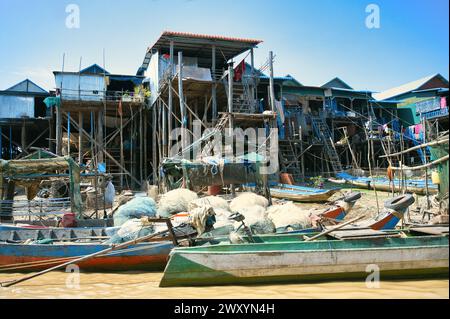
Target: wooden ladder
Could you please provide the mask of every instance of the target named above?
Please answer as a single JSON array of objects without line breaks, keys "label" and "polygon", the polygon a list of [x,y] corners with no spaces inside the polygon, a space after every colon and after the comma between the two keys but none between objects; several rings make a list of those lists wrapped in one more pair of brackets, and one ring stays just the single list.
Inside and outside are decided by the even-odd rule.
[{"label": "wooden ladder", "polygon": [[337,152],[328,126],[322,117],[311,117],[312,122],[314,131],[317,137],[321,140],[325,147],[326,153],[328,157],[331,164],[332,168],[335,173],[339,173],[343,171],[342,165],[339,156]]}]

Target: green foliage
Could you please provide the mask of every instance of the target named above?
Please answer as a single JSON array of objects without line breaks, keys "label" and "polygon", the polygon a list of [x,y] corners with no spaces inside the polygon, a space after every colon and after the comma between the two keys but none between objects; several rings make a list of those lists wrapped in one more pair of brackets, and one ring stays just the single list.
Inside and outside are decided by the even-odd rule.
[{"label": "green foliage", "polygon": [[140,86],[136,86],[134,89],[135,96],[141,96],[147,98],[149,98],[151,95],[151,93],[149,89],[144,87],[143,85],[138,85]]},{"label": "green foliage", "polygon": [[315,177],[311,177],[310,180],[313,185],[313,187],[317,187],[316,188],[320,186],[323,186],[324,178],[321,176],[317,176]]}]

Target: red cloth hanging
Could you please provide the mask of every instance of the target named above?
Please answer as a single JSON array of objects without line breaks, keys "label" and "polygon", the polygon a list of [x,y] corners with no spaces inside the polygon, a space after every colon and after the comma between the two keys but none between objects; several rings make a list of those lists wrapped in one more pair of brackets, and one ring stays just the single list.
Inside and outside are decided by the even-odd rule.
[{"label": "red cloth hanging", "polygon": [[245,72],[245,61],[243,60],[236,68],[234,71],[234,80],[235,82],[239,82],[241,81],[243,76]]}]

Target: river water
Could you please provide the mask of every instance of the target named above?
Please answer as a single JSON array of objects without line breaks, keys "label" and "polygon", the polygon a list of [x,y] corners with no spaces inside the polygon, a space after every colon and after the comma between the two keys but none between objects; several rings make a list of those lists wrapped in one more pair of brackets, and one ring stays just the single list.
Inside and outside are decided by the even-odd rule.
[{"label": "river water", "polygon": [[[381,298],[449,298],[449,279],[394,281],[381,281],[379,288],[367,288],[365,282],[339,282],[296,284],[284,284],[252,286],[189,287],[177,288],[159,288],[158,285],[163,273],[81,273],[79,277],[62,272],[53,272],[30,280],[9,288],[0,288],[0,298],[74,298],[78,299],[89,298],[167,298],[178,299],[213,298],[232,298],[241,299],[264,298],[276,299],[281,298]],[[21,278],[24,274],[0,274],[0,282]]]}]

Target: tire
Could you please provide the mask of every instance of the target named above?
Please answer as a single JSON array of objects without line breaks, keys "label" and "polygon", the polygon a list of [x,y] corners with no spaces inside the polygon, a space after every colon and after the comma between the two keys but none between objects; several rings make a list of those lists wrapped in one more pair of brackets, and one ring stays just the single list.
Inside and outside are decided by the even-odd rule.
[{"label": "tire", "polygon": [[360,192],[353,192],[347,195],[343,198],[344,202],[350,203],[348,202],[354,202],[361,198],[361,196],[362,196]]},{"label": "tire", "polygon": [[384,204],[385,208],[394,210],[395,211],[399,210],[403,210],[407,208],[415,202],[414,196],[410,194],[406,194],[404,195],[398,196],[386,201],[385,202]]}]

